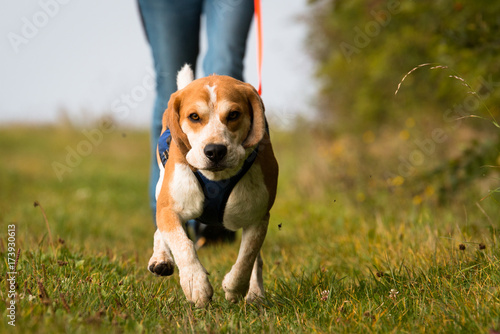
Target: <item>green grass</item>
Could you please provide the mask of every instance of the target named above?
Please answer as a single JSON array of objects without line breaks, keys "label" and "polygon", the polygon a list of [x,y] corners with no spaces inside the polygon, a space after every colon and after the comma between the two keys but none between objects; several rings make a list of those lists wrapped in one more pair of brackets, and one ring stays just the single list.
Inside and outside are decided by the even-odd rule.
[{"label": "green grass", "polygon": [[[16,327],[8,326],[7,307],[10,301],[5,273],[0,277],[1,315],[0,331],[18,333],[200,332],[217,333],[249,332],[254,333],[407,332],[487,333],[500,330],[500,265],[498,196],[492,195],[484,200],[484,182],[498,186],[498,179],[492,177],[461,189],[443,204],[435,196],[439,184],[388,180],[382,175],[394,169],[395,158],[387,153],[389,142],[380,137],[364,141],[343,136],[334,141],[310,134],[299,136],[274,132],[273,139],[281,170],[277,201],[272,211],[269,232],[263,248],[264,272],[267,299],[258,305],[234,304],[225,301],[220,282],[237,257],[238,246],[234,244],[202,249],[198,255],[209,272],[215,295],[208,309],[196,309],[186,302],[178,282],[177,272],[171,278],[158,278],[147,272],[146,265],[151,254],[154,229],[147,201],[148,157],[148,134],[140,131],[117,130],[104,135],[101,143],[92,147],[92,152],[59,181],[53,169],[53,161],[64,163],[68,147],[76,149],[85,137],[79,130],[61,127],[26,128],[13,127],[0,130],[0,256],[7,265],[7,225],[16,224],[16,247],[21,253],[17,266]],[[42,212],[44,208],[53,240],[52,245]],[[37,200],[42,208],[33,206]]]}]

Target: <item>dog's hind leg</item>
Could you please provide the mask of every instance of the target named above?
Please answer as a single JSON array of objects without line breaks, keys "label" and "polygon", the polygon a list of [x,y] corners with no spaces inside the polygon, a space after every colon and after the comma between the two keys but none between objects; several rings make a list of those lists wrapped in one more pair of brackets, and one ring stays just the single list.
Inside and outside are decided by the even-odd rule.
[{"label": "dog's hind leg", "polygon": [[175,264],[167,244],[163,239],[160,231],[157,229],[154,235],[154,245],[153,254],[149,261],[148,266],[149,271],[156,275],[163,276],[168,276],[173,274]]},{"label": "dog's hind leg", "polygon": [[[257,266],[255,281],[258,282],[258,274],[259,264],[258,257],[267,232],[269,218],[269,214],[258,224],[243,228],[242,239],[238,257],[230,272],[226,275],[222,283],[226,299],[232,302],[236,302],[245,296],[249,290],[251,276],[254,268]],[[252,294],[260,290],[257,285],[252,286]],[[262,280],[262,273],[260,273],[260,280]],[[258,295],[262,295],[259,291]],[[254,297],[250,297],[250,301]],[[262,292],[263,295],[263,287]]]},{"label": "dog's hind leg", "polygon": [[257,300],[262,299],[265,297],[264,287],[263,282],[263,276],[262,272],[263,262],[260,251],[254,263],[254,264],[250,280],[249,289],[245,299],[247,302],[251,303]]}]

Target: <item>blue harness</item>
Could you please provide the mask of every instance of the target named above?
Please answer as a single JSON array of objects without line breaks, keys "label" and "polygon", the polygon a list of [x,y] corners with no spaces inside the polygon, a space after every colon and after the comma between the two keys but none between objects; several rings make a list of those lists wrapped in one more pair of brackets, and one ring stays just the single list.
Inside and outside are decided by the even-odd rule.
[{"label": "blue harness", "polygon": [[[258,145],[244,162],[242,168],[233,176],[225,180],[213,181],[208,179],[199,171],[193,172],[203,190],[205,199],[204,202],[203,212],[196,220],[201,223],[208,225],[222,225],[225,208],[229,197],[233,189],[236,185],[252,166],[257,156],[258,150]],[[162,164],[164,167],[168,159],[168,154],[171,141],[171,136],[169,128],[160,137],[158,143],[158,148]]]}]

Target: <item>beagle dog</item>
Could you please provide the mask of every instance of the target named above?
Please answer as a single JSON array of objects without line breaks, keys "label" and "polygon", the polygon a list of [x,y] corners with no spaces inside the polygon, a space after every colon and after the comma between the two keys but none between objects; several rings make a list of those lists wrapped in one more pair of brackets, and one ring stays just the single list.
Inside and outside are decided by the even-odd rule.
[{"label": "beagle dog", "polygon": [[160,170],[160,176],[156,190],[157,204],[156,220],[157,229],[154,235],[154,251],[147,268],[153,273],[162,276],[172,275],[175,263],[179,269],[180,284],[187,299],[197,307],[206,307],[212,298],[213,290],[208,278],[208,273],[198,258],[194,244],[188,237],[183,226],[188,220],[198,219],[207,224],[222,224],[226,229],[234,231],[242,229],[241,245],[236,262],[225,276],[222,284],[227,301],[236,302],[244,297],[249,303],[264,296],[264,291],[260,250],[266,235],[270,216],[269,212],[275,200],[278,175],[278,164],[275,158],[269,136],[263,103],[257,92],[251,85],[227,76],[213,75],[193,81],[194,75],[189,65],[185,65],[177,75],[178,91],[172,94],[163,117],[163,127],[157,154]]}]

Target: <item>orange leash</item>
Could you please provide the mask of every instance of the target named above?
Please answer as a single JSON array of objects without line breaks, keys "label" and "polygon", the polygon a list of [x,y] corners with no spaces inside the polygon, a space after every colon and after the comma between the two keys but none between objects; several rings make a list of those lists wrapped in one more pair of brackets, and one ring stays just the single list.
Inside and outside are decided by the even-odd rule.
[{"label": "orange leash", "polygon": [[261,4],[260,0],[254,0],[254,8],[257,26],[257,60],[258,82],[258,92],[260,96],[262,93],[262,23]]}]

